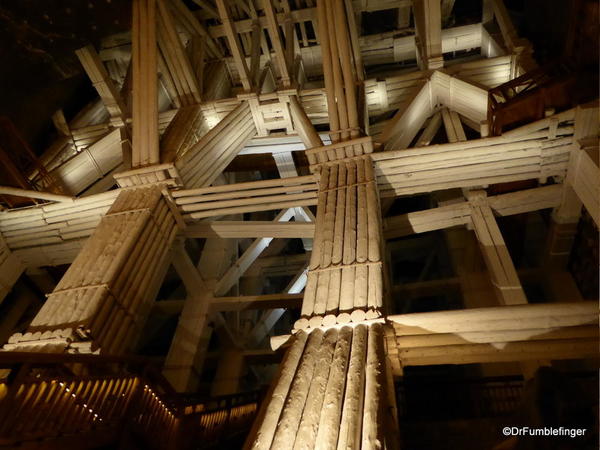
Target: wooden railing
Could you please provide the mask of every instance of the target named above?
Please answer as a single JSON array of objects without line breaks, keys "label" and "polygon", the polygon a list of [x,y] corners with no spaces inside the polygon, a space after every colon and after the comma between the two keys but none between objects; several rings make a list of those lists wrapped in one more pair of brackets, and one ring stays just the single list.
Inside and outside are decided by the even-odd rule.
[{"label": "wooden railing", "polygon": [[0,357],[0,448],[10,448],[25,444],[33,448],[93,448],[118,442],[124,430],[143,440],[145,448],[162,449],[208,448],[221,440],[230,438],[237,431],[248,431],[258,406],[258,396],[256,392],[216,398],[177,395],[154,367],[151,360],[140,358],[126,358],[89,355],[69,355],[1,352]]}]

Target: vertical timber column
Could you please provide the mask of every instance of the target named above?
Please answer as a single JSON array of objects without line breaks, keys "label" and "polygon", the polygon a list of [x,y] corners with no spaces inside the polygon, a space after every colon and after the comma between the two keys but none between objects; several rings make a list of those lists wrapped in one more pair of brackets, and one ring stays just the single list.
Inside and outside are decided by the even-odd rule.
[{"label": "vertical timber column", "polygon": [[[300,319],[295,324],[291,343],[270,393],[270,400],[264,403],[244,448],[257,450],[318,449],[372,449],[393,448],[397,447],[397,436],[384,418],[388,400],[383,342],[383,299],[382,240],[380,209],[372,159],[373,143],[369,137],[361,137],[357,109],[357,77],[350,45],[348,18],[344,0],[317,0],[317,11],[332,145],[324,146],[316,139],[314,129],[304,121],[303,140],[312,145],[306,152],[311,171],[320,174],[315,232]],[[292,104],[292,114],[295,120],[302,117],[298,110],[299,104]]]},{"label": "vertical timber column", "polygon": [[[261,450],[314,449],[381,449],[387,445],[384,424],[385,374],[383,340],[383,325],[378,323],[339,327],[316,329],[309,333],[301,330],[295,335],[270,392],[270,400],[264,404],[246,442],[245,449]],[[389,448],[394,448],[393,442],[389,440]]]},{"label": "vertical timber column", "polygon": [[158,124],[157,49],[156,29],[157,19],[157,0],[133,0],[132,29],[132,76],[133,80],[132,137],[132,167],[136,168],[160,163]]},{"label": "vertical timber column", "polygon": [[168,252],[177,230],[176,222],[159,186],[124,189],[119,195],[98,226],[36,316],[25,333],[13,334],[4,349],[21,351],[74,352],[88,353],[98,351],[109,354],[126,353],[134,345],[151,305],[152,296],[156,294],[158,281],[168,259]]},{"label": "vertical timber column", "polygon": [[[382,238],[379,202],[371,158],[367,154],[331,162],[320,166],[319,193],[314,243],[309,266],[308,278],[300,318],[295,325],[295,329],[302,329],[362,322],[366,319],[374,319],[382,316],[383,299],[382,262],[381,254]],[[347,150],[354,152],[356,147],[355,141],[346,141],[347,146],[342,149],[344,157]],[[339,144],[332,150],[322,146],[323,151],[339,151]]]},{"label": "vertical timber column", "polygon": [[421,70],[432,70],[441,68],[444,64],[442,51],[441,34],[441,0],[415,0],[413,3],[417,40],[417,56]]}]

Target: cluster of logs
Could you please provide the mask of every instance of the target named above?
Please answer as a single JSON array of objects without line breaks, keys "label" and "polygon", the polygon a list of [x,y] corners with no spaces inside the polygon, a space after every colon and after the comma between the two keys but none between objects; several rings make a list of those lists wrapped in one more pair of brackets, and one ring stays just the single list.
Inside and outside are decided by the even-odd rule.
[{"label": "cluster of logs", "polygon": [[165,84],[170,86],[170,91],[175,92],[174,101],[177,107],[200,103],[201,99],[201,93],[198,85],[198,81],[184,47],[179,37],[174,18],[169,8],[174,6],[174,2],[166,2],[159,0],[157,3],[158,8],[157,23],[157,32],[158,44],[160,51],[158,55],[158,61]]},{"label": "cluster of logs", "polygon": [[[345,5],[343,1],[335,0],[319,0],[317,4],[318,24],[321,47],[324,77],[332,142],[358,137],[360,133],[356,89],[356,75],[360,68],[357,69],[353,56]],[[357,49],[359,54],[361,49]]]},{"label": "cluster of logs", "polygon": [[306,150],[305,153],[312,170],[319,167],[318,165],[324,163],[341,159],[368,154],[373,152],[373,145],[372,138],[368,136],[346,141],[344,141],[325,146],[314,147]]},{"label": "cluster of logs", "polygon": [[322,325],[329,326],[339,323],[358,322],[379,317],[382,304],[382,290],[381,229],[378,198],[372,163],[368,155],[322,165],[319,186],[318,211],[314,243],[309,268],[308,277],[300,319],[296,322],[295,328],[317,327]]},{"label": "cluster of logs", "polygon": [[109,191],[109,192],[73,200],[72,202],[66,202],[47,204],[33,208],[25,208],[17,210],[0,212],[0,230],[9,248],[13,250],[40,245],[46,245],[89,236],[100,220],[101,216],[108,211],[118,193],[117,191]]},{"label": "cluster of logs", "polygon": [[15,349],[48,344],[69,347],[75,351],[93,351],[100,346],[103,353],[118,353],[126,351],[136,338],[149,308],[148,299],[152,299],[151,292],[158,289],[159,271],[164,270],[167,252],[177,231],[176,222],[158,186],[122,190],[107,214],[102,220],[75,260],[32,322],[26,333],[13,335],[4,349]]},{"label": "cluster of logs", "polygon": [[189,187],[201,187],[210,185],[215,179],[229,164],[244,146],[246,142],[256,134],[256,129],[248,102],[242,102],[194,145],[175,163],[185,185]]},{"label": "cluster of logs", "polygon": [[308,443],[318,443],[318,448],[383,448],[384,430],[385,372],[384,368],[383,327],[381,323],[339,327],[333,327],[326,330],[316,329],[309,333],[298,331],[286,355],[268,401],[263,405],[245,446],[251,450],[273,449],[302,449]]}]

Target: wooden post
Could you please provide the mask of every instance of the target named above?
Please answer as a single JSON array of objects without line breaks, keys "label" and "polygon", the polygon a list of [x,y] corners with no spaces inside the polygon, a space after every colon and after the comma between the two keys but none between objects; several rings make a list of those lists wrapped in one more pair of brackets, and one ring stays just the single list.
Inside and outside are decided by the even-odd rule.
[{"label": "wooden post", "polygon": [[512,261],[490,207],[485,204],[486,199],[479,194],[471,193],[469,199],[471,203],[471,215],[474,229],[478,239],[489,271],[491,275],[496,293],[500,302],[507,305],[523,304],[528,303]]},{"label": "wooden post", "polygon": [[413,8],[418,41],[417,50],[418,56],[422,70],[433,69],[437,69],[443,66],[443,62],[441,38],[441,2],[437,0],[418,0],[413,3]]},{"label": "wooden post", "polygon": [[132,110],[133,128],[132,145],[133,143],[132,167],[140,167],[159,163],[158,120],[157,65],[156,24],[157,9],[156,0],[133,0],[133,7],[132,46],[133,90],[133,106]]}]

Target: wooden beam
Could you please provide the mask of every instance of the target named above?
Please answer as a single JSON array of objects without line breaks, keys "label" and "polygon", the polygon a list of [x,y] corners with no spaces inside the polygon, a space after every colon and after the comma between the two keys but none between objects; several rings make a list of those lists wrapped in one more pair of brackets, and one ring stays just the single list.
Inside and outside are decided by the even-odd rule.
[{"label": "wooden beam", "polygon": [[160,162],[159,149],[158,117],[157,65],[156,24],[157,9],[156,0],[133,0],[132,54],[133,92],[132,124],[133,132],[132,167],[142,167]]},{"label": "wooden beam", "polygon": [[80,49],[75,52],[88,76],[92,82],[108,112],[111,118],[116,120],[120,126],[124,126],[127,113],[127,108],[114,82],[110,77],[99,56],[92,45],[89,45]]},{"label": "wooden beam", "polygon": [[294,308],[299,308],[302,300],[303,294],[299,293],[283,293],[279,294],[252,295],[233,297],[213,297],[209,308],[213,311],[240,311],[250,309]]},{"label": "wooden beam", "polygon": [[179,246],[174,253],[173,265],[184,284],[188,295],[182,306],[181,315],[165,361],[163,373],[177,391],[184,392],[192,388],[194,383],[193,368],[198,359],[198,354],[208,343],[204,338],[209,318],[208,314],[212,293],[202,278],[183,247]]},{"label": "wooden beam", "polygon": [[0,186],[0,194],[10,195],[14,196],[39,199],[46,200],[54,202],[64,202],[73,203],[74,198],[69,196],[38,191],[27,189],[23,189],[6,186]]},{"label": "wooden beam", "polygon": [[227,5],[224,0],[216,0],[219,13],[229,45],[232,54],[241,79],[242,85],[245,91],[251,91],[252,89],[251,79],[245,56],[241,47],[238,36],[239,29],[237,32],[233,21],[231,20]]},{"label": "wooden beam", "polygon": [[442,110],[442,117],[448,140],[450,143],[466,141],[467,140],[464,131],[459,115],[454,111],[449,111],[447,107]]},{"label": "wooden beam", "polygon": [[271,221],[214,221],[210,222],[202,222],[191,225],[186,228],[184,233],[187,238],[205,238],[216,237],[232,239],[233,238],[312,238],[314,235],[315,224],[304,222],[274,223]]},{"label": "wooden beam", "polygon": [[[468,202],[461,202],[427,210],[408,213],[383,219],[384,236],[389,239],[405,236],[416,233],[438,230],[471,223],[470,211]],[[563,185],[551,185],[538,188],[524,190],[513,193],[499,195],[488,198],[489,205],[496,215],[503,216],[518,214],[554,207],[559,204]]]},{"label": "wooden beam", "polygon": [[[269,334],[273,327],[285,312],[288,306],[281,305],[265,312],[257,322],[248,334],[246,339],[249,346],[255,346],[260,344]],[[301,306],[303,294],[299,294],[306,287],[308,266],[300,270],[288,284],[284,290],[288,296],[298,296],[298,307]]]},{"label": "wooden beam", "polygon": [[[267,28],[269,35],[275,54],[277,65],[281,79],[282,85],[286,87],[290,86],[291,81],[284,48],[281,41],[281,37],[277,20],[271,0],[262,0],[263,9],[267,20]],[[286,47],[292,46],[293,49],[293,36],[286,36]]]},{"label": "wooden beam", "polygon": [[187,52],[182,43],[175,26],[175,22],[169,8],[164,0],[158,0],[158,42],[166,63],[166,69],[169,71],[174,82],[181,105],[185,106],[201,102],[201,93],[198,85],[198,81],[190,62]]},{"label": "wooden beam", "polygon": [[416,31],[418,42],[417,47],[421,70],[429,70],[441,68],[444,64],[442,52],[441,27],[441,4],[440,0],[414,0],[413,3]]},{"label": "wooden beam", "polygon": [[[503,182],[532,179],[545,179],[551,176],[565,176],[572,140],[573,127],[566,124],[558,126],[554,137],[549,137],[548,132],[542,129],[548,126],[548,121],[543,124],[536,124],[534,130],[515,135],[510,132],[497,137],[430,146],[425,148],[408,149],[397,152],[386,152],[374,153],[372,157],[376,162],[376,170],[381,197],[404,195],[459,187],[463,188]],[[460,169],[455,169],[445,150],[456,151],[455,155],[461,158],[453,161],[460,164]],[[471,164],[466,163],[469,157]]]},{"label": "wooden beam", "polygon": [[582,302],[550,303],[516,305],[430,312],[388,316],[387,320],[394,326],[396,336],[447,333],[461,334],[469,332],[487,332],[509,330],[535,330],[594,324],[598,319],[598,306],[596,301],[586,301]]},{"label": "wooden beam", "polygon": [[[227,293],[262,252],[268,247],[272,240],[272,238],[259,238],[254,241],[220,280],[214,288],[215,296],[221,296]],[[278,214],[274,220],[274,222],[282,222],[289,221],[293,215],[293,209],[287,209]]]},{"label": "wooden beam", "polygon": [[416,142],[415,147],[423,147],[429,145],[437,133],[442,123],[442,116],[440,112],[436,112],[430,118],[429,122]]},{"label": "wooden beam", "polygon": [[488,269],[490,273],[497,297],[502,304],[508,305],[525,304],[527,300],[514,265],[492,211],[487,201],[484,191],[472,191],[468,196],[470,204],[472,222]]}]

